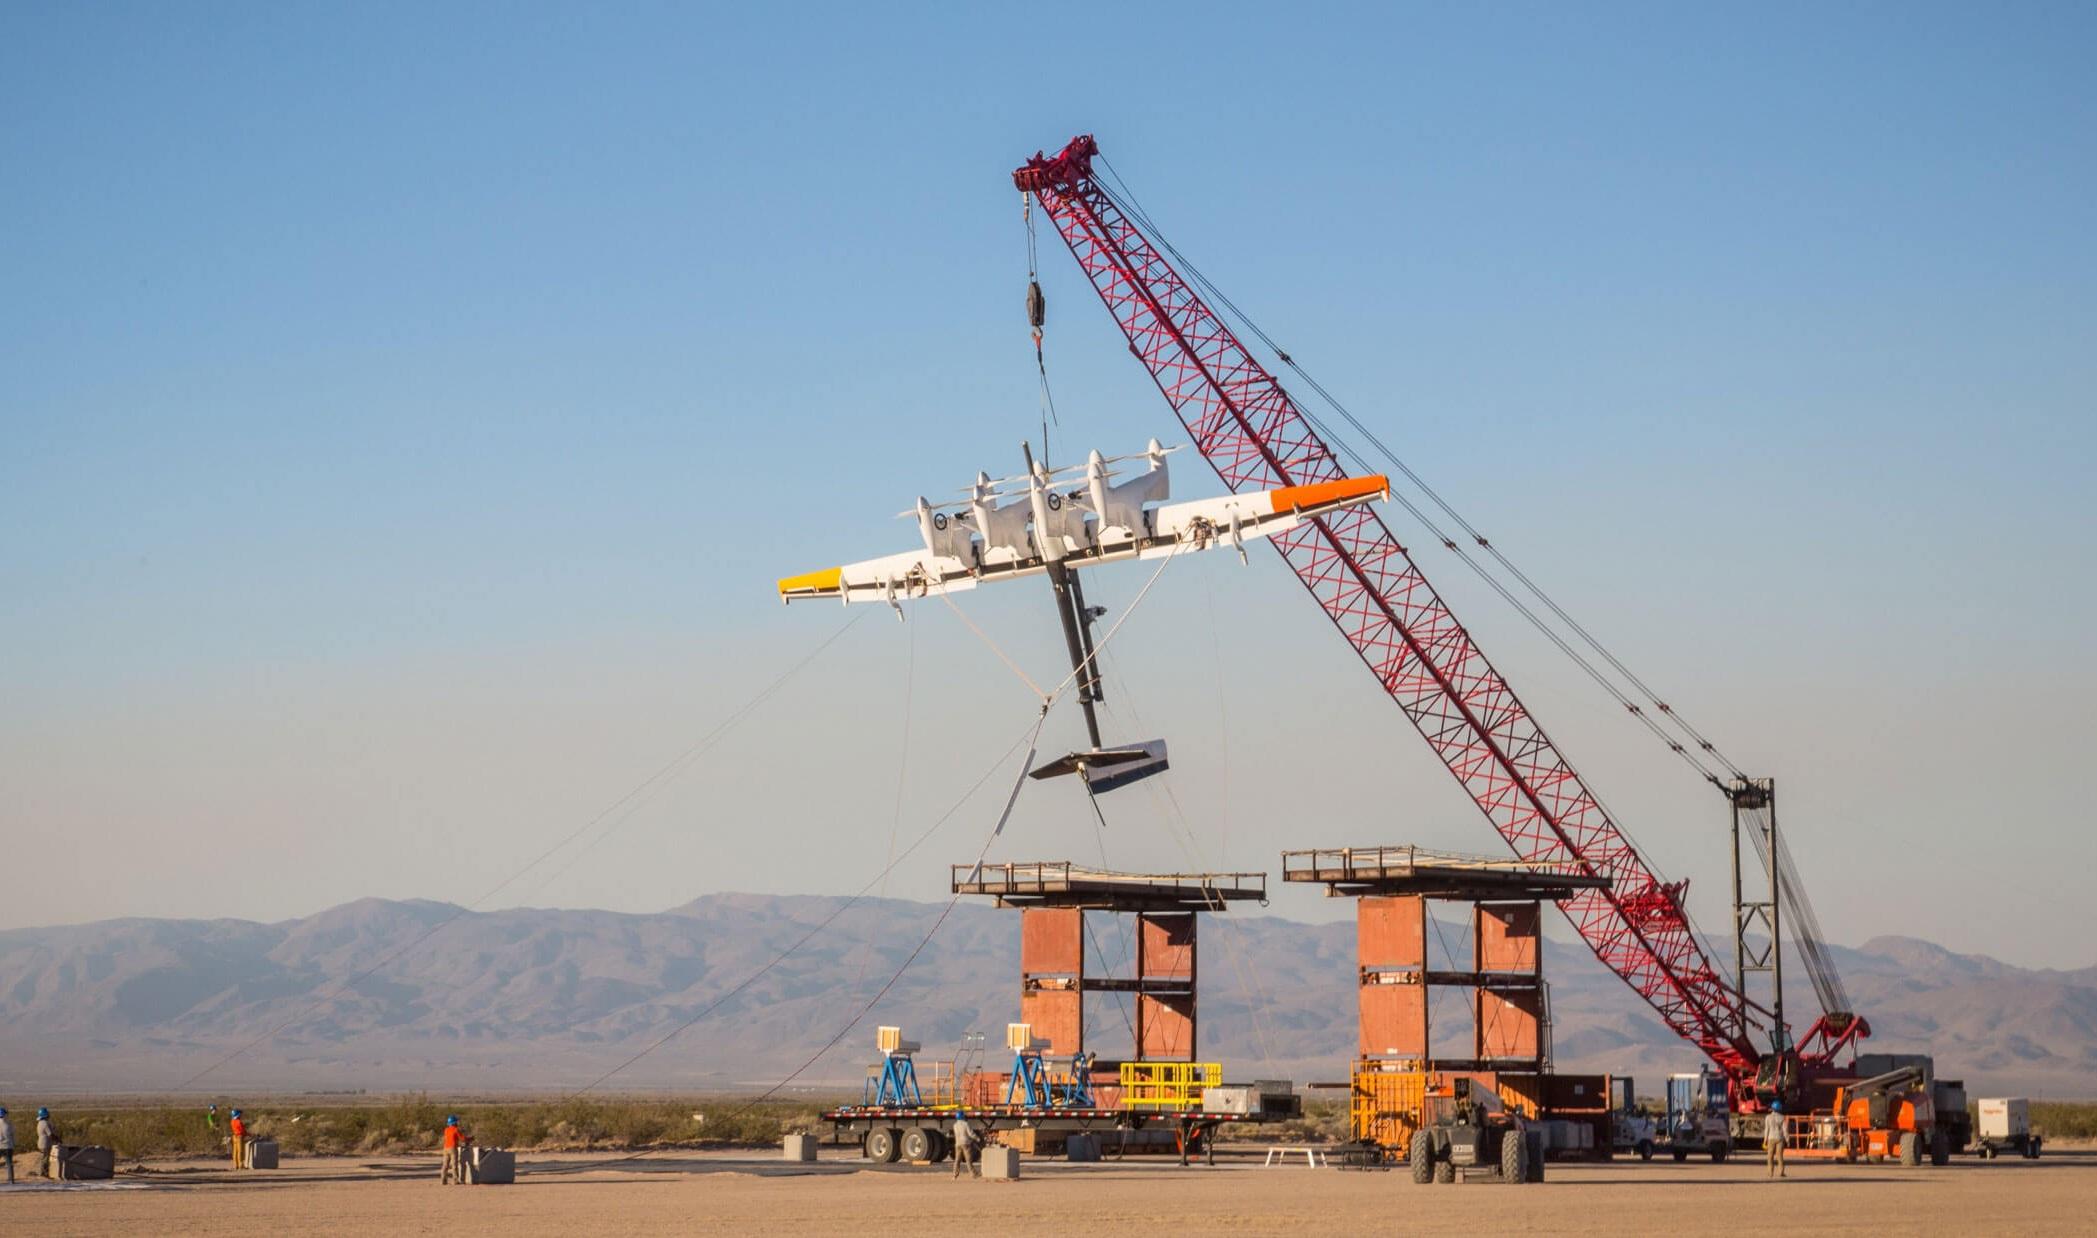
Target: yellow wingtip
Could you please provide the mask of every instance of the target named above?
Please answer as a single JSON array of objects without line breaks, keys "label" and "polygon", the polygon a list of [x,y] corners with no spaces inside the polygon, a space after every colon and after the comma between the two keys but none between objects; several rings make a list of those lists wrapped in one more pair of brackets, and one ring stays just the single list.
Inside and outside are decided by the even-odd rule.
[{"label": "yellow wingtip", "polygon": [[819,595],[838,592],[841,584],[842,567],[833,567],[778,579],[777,585],[778,591],[782,597],[806,595]]}]

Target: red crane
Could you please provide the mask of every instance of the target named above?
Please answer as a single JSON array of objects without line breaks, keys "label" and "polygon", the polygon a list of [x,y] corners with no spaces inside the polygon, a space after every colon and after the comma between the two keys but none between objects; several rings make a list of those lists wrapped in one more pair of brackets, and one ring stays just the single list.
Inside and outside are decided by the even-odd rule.
[{"label": "red crane", "polygon": [[[1322,517],[1274,540],[1282,555],[1348,642],[1519,857],[1613,877],[1610,890],[1585,892],[1563,904],[1568,918],[1599,959],[1652,1005],[1671,1029],[1697,1045],[1736,1082],[1735,1094],[1751,1099],[1764,1052],[1751,1042],[1745,1001],[1708,959],[1683,909],[1684,882],[1663,883],[1602,807],[1373,509],[1365,506]],[[1014,172],[1014,181],[1050,218],[1200,452],[1232,491],[1307,484],[1346,477],[1346,470],[1288,394],[1163,256],[1092,172],[1098,146],[1090,135],[1077,137],[1053,158],[1038,154]],[[1832,1053],[1825,1028],[1815,1025],[1822,1042],[1808,1065],[1823,1064]]]}]

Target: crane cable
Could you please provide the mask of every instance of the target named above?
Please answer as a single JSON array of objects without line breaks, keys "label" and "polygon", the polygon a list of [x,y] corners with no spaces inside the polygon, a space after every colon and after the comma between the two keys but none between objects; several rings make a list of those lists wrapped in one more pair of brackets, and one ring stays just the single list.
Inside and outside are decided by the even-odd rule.
[{"label": "crane cable", "polygon": [[[1470,539],[1622,678],[1689,741],[1688,746],[1655,723],[1645,707],[1608,678],[1405,495],[1393,494],[1414,518],[1652,734],[1708,782],[1731,795],[1723,774],[1743,783],[1746,772],[1490,540],[1169,241],[1137,201],[1124,180],[1102,154],[1101,161],[1119,191],[1118,195],[1096,185],[1115,205],[1136,219],[1212,299],[1266,346]],[[1775,879],[1794,914],[1789,924],[1822,1007],[1826,1013],[1850,1013],[1849,999],[1785,837],[1779,832],[1774,856],[1759,832],[1749,831],[1764,867]],[[1358,472],[1371,471],[1346,439],[1334,433],[1307,409],[1299,409],[1321,436],[1351,458]],[[1718,769],[1706,764],[1698,753],[1707,754]]]},{"label": "crane cable", "polygon": [[[563,1099],[570,1099],[599,1086],[663,1046],[792,954],[842,913],[843,907],[771,960],[744,982],[618,1065]],[[1029,751],[998,822],[986,839],[975,863],[979,870],[992,842],[1002,834],[1028,776],[1038,744],[1040,732],[1053,706],[1076,681],[1085,664],[1081,662],[1044,697],[1028,737]],[[878,992],[817,1053],[755,1100],[745,1110],[764,1100],[804,1072],[832,1048],[893,987],[921,953],[960,898],[957,891],[925,937]],[[910,854],[963,804],[1018,745],[1017,740],[956,804],[880,874],[847,900],[846,908],[855,903],[878,881]],[[1186,543],[1180,543],[1166,556],[1114,625],[1093,649],[1094,658],[1107,648],[1128,618],[1135,612],[1166,568],[1176,559]]]},{"label": "crane cable", "polygon": [[[647,1046],[588,1083],[564,1096],[567,1101],[593,1090],[657,1050],[754,984],[837,920],[941,828],[969,801],[1030,735],[1039,736],[1039,718],[1027,732],[1022,732],[961,796],[888,865],[809,930],[750,975]],[[1022,777],[1032,756],[1022,766]]]},{"label": "crane cable", "polygon": [[[1137,220],[1209,296],[1282,361],[1472,540],[1634,687],[1658,713],[1674,724],[1699,752],[1706,753],[1735,778],[1746,777],[1732,761],[1531,578],[1517,566],[1255,322],[1170,242],[1141,206],[1109,160],[1102,154],[1099,158],[1118,191],[1094,184],[1115,206]],[[1722,786],[1722,780],[1689,751],[1689,746],[1670,736],[1647,715],[1645,706],[1614,684],[1478,562],[1407,497],[1393,495],[1431,534],[1462,560],[1657,737],[1709,782]],[[1326,440],[1350,456],[1359,472],[1371,471],[1344,438],[1334,434],[1311,413],[1298,408]]]},{"label": "crane cable", "polygon": [[1032,210],[1033,196],[1022,191],[1023,222],[1025,231],[1028,273],[1027,314],[1037,362],[1042,442],[1042,467],[1049,468],[1050,423],[1060,426],[1046,369],[1044,352],[1045,296],[1039,283],[1036,227]]},{"label": "crane cable", "polygon": [[[1272,1073],[1275,1061],[1260,1013],[1261,1009],[1272,1004],[1259,974],[1256,959],[1248,949],[1241,956],[1237,936],[1240,927],[1225,915],[1216,921],[1227,928],[1223,938],[1226,955],[1246,1002],[1262,1061]],[[1169,836],[1195,870],[1207,868],[1192,823],[1172,791],[1168,779],[1162,776],[1142,781],[1161,817],[1167,823]],[[1107,674],[1116,682],[1115,697],[1129,703],[1130,714],[1139,729],[1146,729],[1140,711],[1134,704],[1135,697],[1126,689],[1126,680],[1109,660],[1102,659]],[[1119,710],[1103,699],[1101,705],[1111,718],[1119,719]]]},{"label": "crane cable", "polygon": [[[1114,206],[1135,220],[1223,310],[1227,311],[1375,444],[1396,468],[1454,514],[1435,492],[1284,350],[1177,248],[1144,210],[1104,153],[1098,158],[1117,189],[1095,180],[1092,185]],[[1471,556],[1412,500],[1394,489],[1391,495],[1430,532],[1653,735],[1708,782],[1724,790],[1723,779],[1683,743],[1668,735],[1634,700],[1582,655],[1481,563]],[[1677,711],[1654,698],[1656,707],[1695,741],[1698,752],[1708,752],[1736,777],[1745,776],[1709,742],[1687,725]],[[1372,472],[1345,438],[1335,434],[1312,413],[1299,407],[1298,412],[1337,450],[1346,454],[1360,473]],[[1677,904],[1691,932],[1699,939],[1703,937],[1685,905]],[[1605,816],[1617,820],[1591,787],[1586,791]],[[1650,858],[1642,857],[1658,883],[1665,877]],[[1713,976],[1723,984],[1727,979],[1722,967],[1712,961]],[[1505,558],[1488,543],[1485,547],[1497,557]],[[1543,595],[1532,581],[1528,587]]]}]

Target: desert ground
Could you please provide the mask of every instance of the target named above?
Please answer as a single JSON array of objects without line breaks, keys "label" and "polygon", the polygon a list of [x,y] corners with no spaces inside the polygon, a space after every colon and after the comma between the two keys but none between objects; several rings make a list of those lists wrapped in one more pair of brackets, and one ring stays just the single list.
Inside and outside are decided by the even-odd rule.
[{"label": "desert ground", "polygon": [[1412,1186],[1404,1173],[1260,1166],[1258,1156],[1201,1167],[1147,1160],[1078,1165],[1028,1160],[1019,1182],[952,1181],[949,1166],[872,1168],[852,1150],[827,1148],[813,1166],[755,1153],[521,1156],[514,1187],[440,1187],[435,1156],[312,1158],[286,1162],[284,1169],[236,1174],[203,1160],[150,1161],[124,1170],[114,1182],[0,1186],[0,1216],[10,1232],[39,1234],[311,1234],[355,1232],[473,1234],[980,1234],[1038,1230],[1069,1233],[1126,1233],[1165,1224],[1197,1233],[1606,1233],[1653,1228],[1675,1235],[1742,1232],[2087,1234],[2097,1225],[2097,1150],[2050,1151],[2041,1161],[1961,1159],[1944,1168],[1797,1165],[1785,1181],[1768,1182],[1758,1162],[1553,1165],[1543,1185]]}]

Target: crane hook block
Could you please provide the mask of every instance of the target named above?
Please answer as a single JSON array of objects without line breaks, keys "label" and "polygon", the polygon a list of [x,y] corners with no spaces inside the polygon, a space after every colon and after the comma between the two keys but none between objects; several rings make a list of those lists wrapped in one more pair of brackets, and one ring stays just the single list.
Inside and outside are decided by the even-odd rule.
[{"label": "crane hook block", "polygon": [[1039,331],[1045,324],[1045,298],[1038,281],[1030,281],[1026,302],[1028,319],[1031,327]]}]

